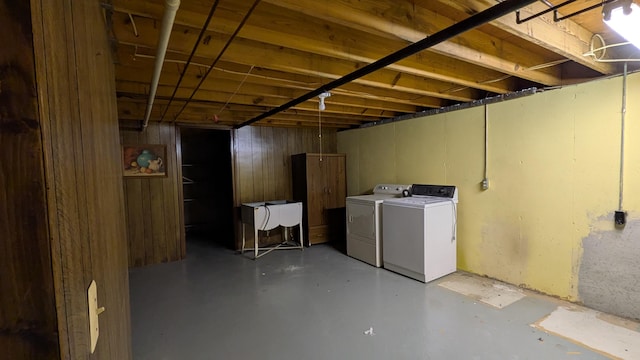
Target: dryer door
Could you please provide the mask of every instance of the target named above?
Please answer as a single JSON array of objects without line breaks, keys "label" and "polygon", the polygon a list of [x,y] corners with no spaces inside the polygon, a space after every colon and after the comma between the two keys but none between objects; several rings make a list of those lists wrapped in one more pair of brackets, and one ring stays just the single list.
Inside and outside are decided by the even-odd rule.
[{"label": "dryer door", "polygon": [[350,202],[347,202],[346,206],[347,226],[347,235],[354,235],[363,238],[371,239],[371,243],[375,243],[376,233],[376,207],[375,203],[366,204]]}]

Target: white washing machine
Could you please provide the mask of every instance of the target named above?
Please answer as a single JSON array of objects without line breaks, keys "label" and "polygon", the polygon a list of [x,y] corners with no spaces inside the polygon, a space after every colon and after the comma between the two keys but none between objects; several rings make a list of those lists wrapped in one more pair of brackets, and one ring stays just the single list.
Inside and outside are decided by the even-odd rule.
[{"label": "white washing machine", "polygon": [[383,205],[383,236],[384,268],[423,282],[428,282],[456,271],[456,231],[458,194],[455,186],[413,184],[412,189],[412,197],[384,200]]},{"label": "white washing machine", "polygon": [[372,195],[351,196],[346,198],[347,236],[347,253],[348,255],[377,267],[382,266],[382,204],[383,200],[400,197],[404,195],[408,196],[411,185],[385,184],[378,184],[374,189]]}]

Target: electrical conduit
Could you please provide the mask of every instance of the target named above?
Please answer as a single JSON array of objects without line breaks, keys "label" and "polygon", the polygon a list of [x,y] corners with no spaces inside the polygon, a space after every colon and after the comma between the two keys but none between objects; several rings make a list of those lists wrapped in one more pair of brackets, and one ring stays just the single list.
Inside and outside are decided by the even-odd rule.
[{"label": "electrical conduit", "polygon": [[619,189],[619,199],[618,210],[623,212],[623,198],[624,182],[625,140],[625,120],[626,114],[627,92],[627,79],[628,71],[627,64],[625,61],[623,75],[622,94],[621,121],[620,161]]}]

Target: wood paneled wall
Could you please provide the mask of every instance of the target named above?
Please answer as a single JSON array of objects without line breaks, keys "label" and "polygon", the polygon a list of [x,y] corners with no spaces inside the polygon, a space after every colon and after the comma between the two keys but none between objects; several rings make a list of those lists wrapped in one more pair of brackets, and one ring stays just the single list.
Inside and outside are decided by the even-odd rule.
[{"label": "wood paneled wall", "polygon": [[[248,126],[234,131],[234,140],[235,206],[240,206],[241,203],[283,199],[292,199],[292,188],[291,155],[305,152],[320,153],[320,140],[317,129],[309,128],[283,128]],[[322,139],[322,153],[335,153],[337,149],[337,138],[335,130],[324,129]]]},{"label": "wood paneled wall", "polygon": [[111,55],[105,20],[100,3],[96,1],[55,0],[31,0],[38,94],[44,146],[46,182],[48,188],[49,220],[53,264],[62,358],[75,359],[89,359],[90,348],[87,289],[93,279],[97,282],[98,304],[107,310],[100,316],[100,338],[92,359],[131,359],[131,340],[126,236],[125,225],[113,59]]},{"label": "wood paneled wall", "polygon": [[180,165],[178,158],[178,129],[171,124],[150,123],[146,130],[142,132],[135,130],[120,130],[122,145],[149,144],[165,144],[167,148],[167,159],[163,159],[166,167],[168,176],[163,178],[126,178],[124,182],[129,248],[129,267],[136,267],[184,259],[186,251],[183,218],[181,214],[183,207],[181,202],[182,194],[182,187]]},{"label": "wood paneled wall", "polygon": [[[237,209],[242,203],[284,199],[293,199],[292,186],[291,155],[310,152],[316,153],[320,152],[320,140],[317,129],[303,128],[281,128],[249,126],[234,131],[233,151],[235,192],[234,203]],[[337,149],[337,138],[335,130],[323,130],[322,143],[322,153],[335,153]],[[238,211],[236,211],[236,247],[239,248],[241,243],[241,225]],[[268,244],[280,241],[280,235],[278,231],[273,231],[273,239],[261,239],[261,244]],[[253,242],[253,236],[250,232],[247,238],[248,242]]]},{"label": "wood paneled wall", "polygon": [[[126,238],[113,64],[101,7],[98,1],[48,0],[16,1],[0,0],[0,38],[3,48],[0,55],[0,188],[3,194],[0,203],[0,357],[10,359],[131,359],[131,341]],[[87,288],[94,278],[98,288],[98,304],[107,310],[100,316],[100,338],[94,356],[90,355]]]},{"label": "wood paneled wall", "polygon": [[29,2],[0,0],[0,38],[3,48],[0,54],[0,259],[0,357],[11,359],[52,359],[59,356],[59,346],[51,258],[47,220],[47,205],[44,178],[41,132],[35,88],[35,74]]},{"label": "wood paneled wall", "polygon": [[[168,177],[151,179],[127,178],[124,183],[129,245],[129,266],[135,267],[182,259],[186,257],[182,192],[179,128],[170,124],[160,124],[151,122],[145,132],[121,129],[121,144],[166,144]],[[241,203],[267,200],[292,199],[291,170],[291,154],[321,151],[317,129],[309,129],[258,127],[250,126],[233,131],[233,151],[232,156],[234,176],[234,206],[238,207]],[[337,147],[337,139],[335,130],[324,130],[322,152],[335,152]],[[240,234],[239,224],[236,220],[236,234]]]}]

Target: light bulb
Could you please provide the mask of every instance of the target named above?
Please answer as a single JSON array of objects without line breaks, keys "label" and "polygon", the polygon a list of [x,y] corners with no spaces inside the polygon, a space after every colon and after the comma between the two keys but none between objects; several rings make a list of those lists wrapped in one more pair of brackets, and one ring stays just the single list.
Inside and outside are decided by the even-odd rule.
[{"label": "light bulb", "polygon": [[319,109],[320,111],[324,111],[326,107],[325,106],[325,101],[324,103],[325,98],[332,96],[330,92],[325,92],[318,95],[319,99]]},{"label": "light bulb", "polygon": [[640,7],[633,3],[629,6],[630,13],[625,14],[624,7],[619,7],[612,9],[608,15],[609,19],[605,17],[604,22],[625,39],[640,49]]}]

